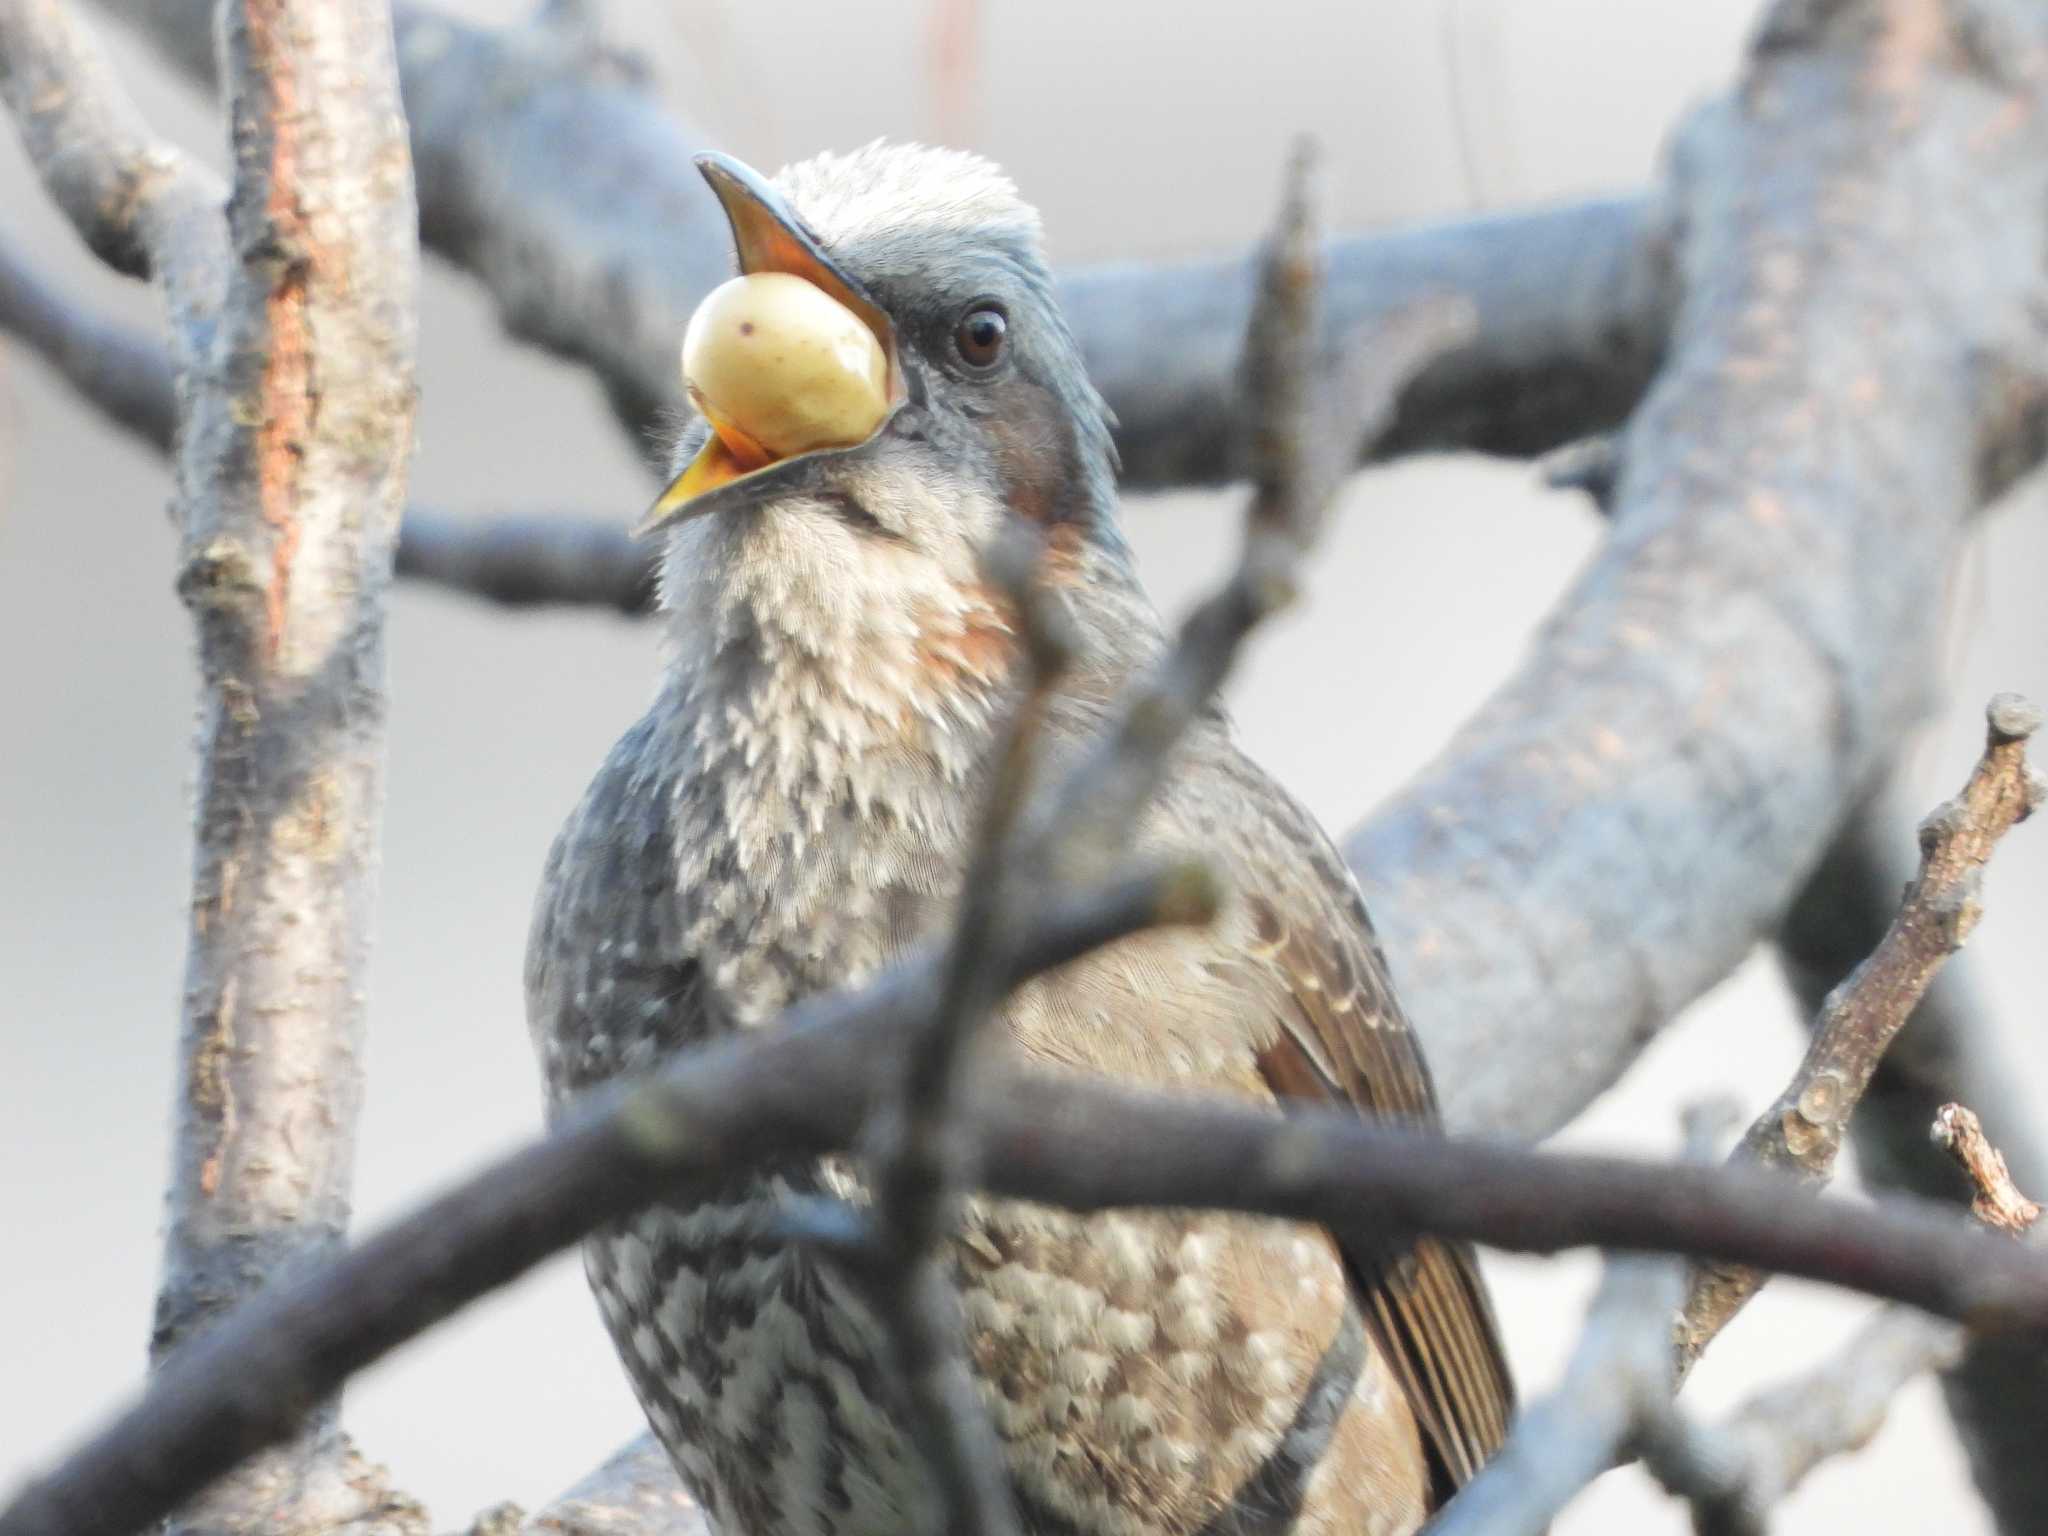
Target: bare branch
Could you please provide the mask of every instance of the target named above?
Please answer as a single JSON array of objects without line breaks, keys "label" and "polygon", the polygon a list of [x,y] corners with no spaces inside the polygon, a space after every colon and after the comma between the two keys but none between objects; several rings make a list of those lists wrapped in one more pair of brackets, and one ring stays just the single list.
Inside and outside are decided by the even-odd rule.
[{"label": "bare branch", "polygon": [[[653,610],[656,584],[656,550],[632,538],[626,527],[572,512],[463,518],[412,506],[403,516],[394,573],[509,607],[553,605],[596,606],[634,617]],[[150,334],[74,304],[29,267],[18,247],[0,237],[0,334],[17,335],[120,428],[168,456],[174,450],[176,386],[169,351]]]},{"label": "bare branch", "polygon": [[[848,1150],[887,1080],[884,1069],[937,1007],[940,962],[928,956],[899,968],[858,994],[820,998],[791,1011],[789,1029],[749,1036],[678,1062],[675,1070],[597,1097],[554,1135],[499,1163],[340,1257],[259,1292],[227,1322],[201,1333],[161,1363],[139,1403],[103,1434],[0,1512],[4,1536],[126,1532],[153,1520],[252,1453],[293,1436],[309,1411],[357,1369],[609,1220],[645,1205],[682,1176],[789,1152]],[[1185,879],[1176,870],[1051,903],[1027,924],[1006,960],[1005,988],[1150,924],[1208,915],[1187,908]],[[977,1100],[975,1121],[986,1123],[988,1107]]]},{"label": "bare branch", "polygon": [[998,577],[1020,615],[1029,680],[997,759],[931,1033],[912,1049],[898,1106],[876,1153],[876,1239],[855,1266],[891,1328],[938,1476],[945,1527],[999,1532],[1014,1526],[1007,1485],[959,1354],[956,1304],[933,1253],[957,1203],[956,1105],[969,1044],[997,1001],[1006,910],[1050,868],[1120,852],[1137,813],[1158,782],[1174,746],[1212,699],[1252,627],[1293,596],[1295,567],[1317,532],[1354,451],[1355,434],[1383,427],[1396,389],[1453,331],[1437,311],[1421,311],[1365,363],[1343,358],[1345,388],[1314,404],[1321,281],[1312,226],[1309,148],[1297,149],[1276,230],[1270,238],[1245,349],[1245,412],[1253,424],[1255,480],[1240,562],[1216,595],[1196,609],[1166,657],[1126,701],[1118,722],[1041,805],[1032,836],[1013,848],[1013,828],[1022,815],[1035,734],[1070,647],[1053,608],[1016,566],[1018,552],[1001,544],[993,553]]},{"label": "bare branch", "polygon": [[[658,441],[683,407],[673,347],[703,294],[728,274],[725,228],[690,165],[704,137],[655,101],[640,74],[564,30],[471,28],[421,5],[399,4],[397,20],[427,248],[480,277],[511,333],[592,368],[636,444]],[[1617,424],[1640,397],[1659,358],[1675,307],[1667,223],[1656,201],[1641,196],[1336,240],[1328,246],[1329,311],[1337,336],[1380,327],[1421,297],[1450,291],[1466,295],[1479,315],[1474,347],[1438,358],[1403,394],[1396,420],[1371,446],[1377,456],[1450,448],[1529,454]],[[1117,264],[1070,273],[1060,291],[1094,379],[1115,411],[1126,484],[1136,487],[1223,482],[1244,473],[1246,441],[1236,369],[1256,290],[1255,251],[1169,268]],[[194,77],[206,76],[203,0],[101,0]]]},{"label": "bare branch", "polygon": [[999,540],[986,559],[991,579],[1008,594],[1021,633],[1027,682],[1000,741],[941,975],[939,1001],[922,1036],[910,1042],[897,1092],[871,1138],[870,1158],[875,1201],[871,1242],[854,1272],[886,1324],[940,1506],[938,1529],[1010,1536],[1020,1528],[1001,1451],[965,1361],[958,1297],[946,1272],[941,1243],[956,1229],[966,1167],[960,1121],[969,1067],[980,1057],[975,1048],[1004,993],[1002,979],[1020,897],[1009,874],[1013,835],[1026,806],[1044,715],[1053,688],[1071,660],[1071,637],[1034,577],[1040,543],[1019,529],[1014,540]]},{"label": "bare branch", "polygon": [[[1858,1449],[1876,1434],[1898,1389],[1924,1371],[1946,1369],[1961,1357],[1966,1342],[1963,1327],[1902,1306],[1883,1309],[1837,1358],[1750,1400],[1724,1422],[1710,1427],[1694,1421],[1671,1401],[1680,1377],[1670,1344],[1671,1322],[1686,1292],[1684,1267],[1669,1259],[1612,1259],[1563,1383],[1554,1395],[1525,1413],[1503,1451],[1431,1525],[1433,1535],[1537,1536],[1584,1486],[1634,1450],[1668,1489],[1692,1503],[1697,1536],[1762,1536],[1766,1514],[1823,1460]],[[1953,1105],[1935,1125],[1936,1140],[1953,1139],[2000,1231],[2021,1231],[2041,1209],[2019,1195],[1969,1110]],[[1702,1126],[1688,1138],[1696,1158],[1707,1148]],[[2005,1221],[2030,1210],[2018,1229]]]},{"label": "bare branch", "polygon": [[167,350],[156,338],[102,317],[88,315],[69,301],[28,265],[23,251],[10,241],[0,237],[0,334],[17,336],[121,429],[168,454],[175,429],[175,383]]},{"label": "bare branch", "polygon": [[[1943,1103],[1961,1099],[2000,1127],[2003,1147],[2028,1185],[2048,1181],[2048,1161],[2033,1127],[2035,1120],[1981,987],[1972,981],[1973,957],[1967,950],[1943,967],[1884,1060],[1851,1126],[1863,1177],[1873,1184],[1942,1199],[1970,1198],[1944,1160],[1926,1157],[1928,1128]],[[1778,940],[1785,970],[1808,1018],[1818,1017],[1827,995],[1875,948],[1896,912],[1900,893],[1915,872],[1909,813],[1879,797],[1854,814],[1795,906]],[[2027,1533],[2048,1523],[2048,1463],[2036,1450],[2048,1428],[2048,1370],[2037,1352],[2012,1350],[2000,1339],[1976,1341],[1941,1383],[1977,1483],[2002,1530]]]},{"label": "bare branch", "polygon": [[[296,1281],[269,1289],[161,1370],[138,1405],[0,1514],[0,1536],[125,1531],[153,1517],[250,1450],[290,1432],[309,1401],[468,1301],[683,1179],[778,1156],[814,1156],[852,1148],[894,1056],[936,994],[937,961],[928,956],[855,997],[831,996],[792,1011],[791,1027],[738,1038],[677,1060],[654,1077],[596,1098],[558,1130]],[[975,1088],[973,1149],[990,1192],[1088,1210],[1119,1206],[1206,1206],[1330,1223],[1357,1219],[1534,1253],[1590,1245],[1712,1256],[1853,1287],[1996,1331],[2048,1333],[2048,1256],[1999,1240],[1915,1201],[1870,1206],[1821,1198],[1759,1173],[1530,1152],[1367,1123],[1350,1114],[1308,1111],[1282,1120],[1241,1105],[1127,1092],[1059,1073],[992,1068]],[[1155,920],[1171,887],[1146,880],[1063,905],[1036,925],[1012,982]]]},{"label": "bare branch", "polygon": [[[2026,762],[2025,743],[2041,722],[2039,712],[2016,695],[2000,694],[1987,707],[1987,743],[1963,792],[1928,817],[1920,829],[1921,869],[1879,946],[1828,998],[1802,1063],[1784,1093],[1752,1125],[1735,1157],[1818,1185],[1829,1180],[1849,1119],[1868,1088],[1886,1049],[1905,1024],[1939,967],[1964,943],[1980,916],[1980,874],[1998,840],[2048,796],[2048,782]],[[1682,1368],[1688,1369],[1703,1348],[1766,1281],[1760,1272],[1711,1266],[1696,1276],[1678,1335]]]},{"label": "bare branch", "polygon": [[228,275],[222,210],[225,193],[210,174],[148,131],[96,42],[59,0],[0,0],[0,90],[42,183],[88,245],[114,269],[135,277],[153,277],[165,294],[180,355],[188,359],[218,304]]},{"label": "bare branch", "polygon": [[[1878,1311],[1841,1351],[1811,1371],[1751,1397],[1718,1426],[1685,1425],[1645,1447],[1645,1456],[1669,1485],[1675,1482],[1710,1512],[1696,1523],[1700,1536],[1743,1536],[1762,1529],[1762,1513],[1783,1500],[1821,1462],[1865,1447],[1882,1426],[1897,1392],[1920,1374],[1950,1370],[1962,1360],[1969,1340],[1961,1325],[1893,1305]],[[2041,1207],[2017,1191],[1998,1151],[1988,1142],[1974,1113],[1953,1103],[1938,1113],[1932,1128],[1933,1141],[1956,1157],[1979,1193],[1973,1212],[1988,1227],[2019,1237],[2038,1219]],[[2011,1352],[2011,1340],[1993,1339],[1987,1348]]]},{"label": "bare branch", "polygon": [[[176,1148],[152,1357],[174,1359],[213,1317],[276,1276],[337,1244],[346,1222],[360,1079],[357,1065],[382,759],[381,607],[412,431],[413,206],[387,17],[368,2],[307,6],[251,0],[226,26],[237,166],[232,265],[219,190],[206,175],[151,142],[92,44],[48,0],[10,0],[0,12],[5,91],[48,186],[94,247],[125,272],[153,276],[166,295],[183,370],[177,507],[184,547],[179,589],[194,613],[206,686]],[[335,1432],[332,1410],[301,1405],[302,1439],[210,1488],[192,1518],[213,1529],[417,1528],[419,1510],[392,1495]],[[122,418],[136,431],[169,432],[168,369],[159,365],[129,382]],[[64,345],[66,315],[47,302],[16,306],[84,388],[115,387]]]},{"label": "bare branch", "polygon": [[1314,228],[1306,195],[1296,191],[1284,203],[1280,221],[1264,249],[1259,281],[1260,297],[1247,338],[1242,369],[1246,415],[1252,422],[1253,483],[1238,562],[1224,582],[1185,616],[1169,654],[1139,686],[1118,720],[1053,801],[1068,817],[1065,857],[1087,859],[1121,846],[1126,830],[1157,787],[1171,747],[1209,705],[1235,665],[1240,648],[1257,625],[1296,599],[1299,565],[1313,544],[1358,444],[1385,430],[1402,387],[1438,357],[1454,350],[1470,336],[1471,310],[1463,301],[1438,295],[1419,299],[1380,326],[1345,338],[1334,371],[1335,388],[1311,404],[1309,380],[1324,377],[1313,360],[1326,322]]},{"label": "bare branch", "polygon": [[1978,1117],[1964,1105],[1949,1103],[1939,1111],[1931,1129],[1931,1140],[1952,1156],[1972,1182],[1977,1192],[1970,1211],[1984,1225],[2018,1236],[2030,1230],[2041,1214],[2042,1206],[2021,1193],[2014,1184],[2003,1155],[1988,1141]]},{"label": "bare branch", "polygon": [[2048,298],[2048,217],[2014,230],[1999,202],[2048,210],[2048,69],[2020,78],[1970,43],[1986,16],[1998,14],[2006,60],[2043,57],[2048,12],[2003,0],[1926,0],[1909,34],[1877,23],[1878,6],[1860,2],[1810,10],[1822,18],[1752,51],[1737,92],[1693,120],[1679,140],[1672,185],[1685,294],[1663,373],[1618,441],[1613,524],[1605,546],[1542,629],[1518,671],[1421,773],[1346,844],[1442,1086],[1449,1124],[1531,1137],[1556,1129],[1613,1080],[1654,1032],[1771,934],[1849,806],[1862,800],[1926,708],[1950,567],[1968,516],[2010,481],[1986,468],[1986,443],[2007,434],[2037,460],[2035,433],[2015,427],[2003,401],[2044,399],[2041,351],[2017,318]]},{"label": "bare branch", "polygon": [[[287,1269],[337,1245],[346,1222],[359,1077],[356,1067],[381,768],[381,602],[410,442],[414,215],[405,145],[391,143],[397,96],[387,18],[366,2],[292,9],[255,0],[228,30],[238,162],[233,265],[220,190],[208,175],[150,139],[96,47],[53,0],[7,0],[0,8],[0,85],[47,186],[95,250],[124,272],[153,277],[165,296],[183,379],[177,507],[184,548],[180,588],[197,620],[206,689],[176,1147],[152,1355],[161,1364],[215,1315]],[[423,1522],[336,1433],[332,1411],[305,1403],[297,1415],[300,1440],[210,1488],[195,1518],[217,1530],[411,1529]],[[67,349],[67,315],[46,292],[16,281],[12,309],[84,388],[114,389],[105,370]],[[170,431],[167,366],[131,380],[120,414],[132,430]]]},{"label": "bare branch", "polygon": [[1610,1258],[1564,1379],[1553,1395],[1523,1412],[1502,1450],[1456,1495],[1431,1524],[1431,1536],[1539,1536],[1572,1498],[1620,1459],[1640,1425],[1667,1407],[1673,1384],[1668,1323],[1684,1293],[1684,1267],[1665,1257],[1632,1255]]},{"label": "bare branch", "polygon": [[632,618],[654,611],[659,553],[644,540],[635,540],[624,523],[609,523],[574,512],[458,517],[413,506],[405,514],[396,555],[395,574],[506,607],[581,606],[604,608]]},{"label": "bare branch", "polygon": [[[1669,1344],[1670,1321],[1684,1294],[1685,1266],[1668,1256],[1635,1254],[1610,1257],[1562,1382],[1551,1395],[1520,1414],[1505,1445],[1430,1523],[1434,1536],[1540,1536],[1577,1492],[1624,1457],[1644,1429],[1667,1416],[1677,1380]],[[1705,1165],[1734,1116],[1733,1106],[1716,1104],[1692,1107],[1685,1115],[1685,1158],[1693,1166]]]}]

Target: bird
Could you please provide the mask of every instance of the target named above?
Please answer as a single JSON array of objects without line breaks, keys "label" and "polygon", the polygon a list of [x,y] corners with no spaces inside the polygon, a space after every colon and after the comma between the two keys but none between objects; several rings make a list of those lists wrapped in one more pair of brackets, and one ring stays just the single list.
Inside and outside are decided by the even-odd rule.
[{"label": "bird", "polygon": [[[702,1043],[772,1024],[793,1002],[862,983],[947,931],[1001,728],[1024,683],[1018,623],[980,554],[1018,525],[1041,541],[1040,581],[1068,613],[1078,652],[1042,715],[1048,761],[1074,761],[1165,644],[1120,528],[1112,422],[1061,311],[1035,211],[994,164],[963,151],[880,142],[763,175],[721,154],[698,160],[732,227],[742,287],[717,309],[730,331],[704,341],[669,485],[647,521],[660,549],[664,662],[652,705],[613,748],[548,854],[526,955],[527,1011],[551,1112]],[[1192,1210],[1071,1214],[1025,1202],[973,1197],[943,1253],[960,1302],[965,1355],[1029,1536],[1178,1536],[1235,1530],[1403,1534],[1419,1527],[1504,1441],[1514,1394],[1488,1295],[1468,1248],[1433,1238]],[[1436,1125],[1436,1091],[1353,877],[1312,816],[1242,751],[1220,706],[1196,723],[1131,835],[1139,852],[1202,851],[1231,891],[1215,923],[1136,936],[1025,986],[992,1020],[992,1050],[1154,1091],[1231,1094],[1275,1111],[1346,1105],[1374,1119]],[[891,1372],[889,1343],[858,1281],[788,1222],[792,1202],[870,1198],[857,1158],[787,1161],[697,1183],[589,1238],[584,1267],[650,1427],[722,1536],[890,1536],[935,1529],[940,1509]],[[805,338],[845,354],[809,429],[774,414]]]}]

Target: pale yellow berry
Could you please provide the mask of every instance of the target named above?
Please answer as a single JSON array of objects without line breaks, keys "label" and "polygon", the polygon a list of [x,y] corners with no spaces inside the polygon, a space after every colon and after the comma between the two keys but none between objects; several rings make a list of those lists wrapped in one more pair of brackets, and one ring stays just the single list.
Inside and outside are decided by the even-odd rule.
[{"label": "pale yellow berry", "polygon": [[888,361],[874,334],[858,316],[814,284],[789,273],[765,272],[736,277],[708,294],[691,319],[682,345],[682,379],[698,407],[729,442],[736,432],[776,458],[864,441],[876,428],[888,409]]}]

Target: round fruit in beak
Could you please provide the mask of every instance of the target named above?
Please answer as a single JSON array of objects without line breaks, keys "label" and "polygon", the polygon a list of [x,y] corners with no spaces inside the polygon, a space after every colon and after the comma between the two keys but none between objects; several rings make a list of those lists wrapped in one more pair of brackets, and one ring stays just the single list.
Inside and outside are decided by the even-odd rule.
[{"label": "round fruit in beak", "polygon": [[681,348],[684,386],[743,471],[821,448],[850,446],[868,438],[888,412],[890,365],[881,343],[860,317],[814,284],[790,273],[767,271],[735,277],[707,295],[691,319]]}]

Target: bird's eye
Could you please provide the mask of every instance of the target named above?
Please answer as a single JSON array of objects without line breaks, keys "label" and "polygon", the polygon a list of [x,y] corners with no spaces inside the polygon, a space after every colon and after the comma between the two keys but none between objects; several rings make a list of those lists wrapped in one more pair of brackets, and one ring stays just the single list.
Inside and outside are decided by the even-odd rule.
[{"label": "bird's eye", "polygon": [[1000,359],[1007,337],[1007,319],[1002,309],[984,302],[967,311],[957,323],[954,333],[954,345],[962,361],[975,370],[987,370]]}]

